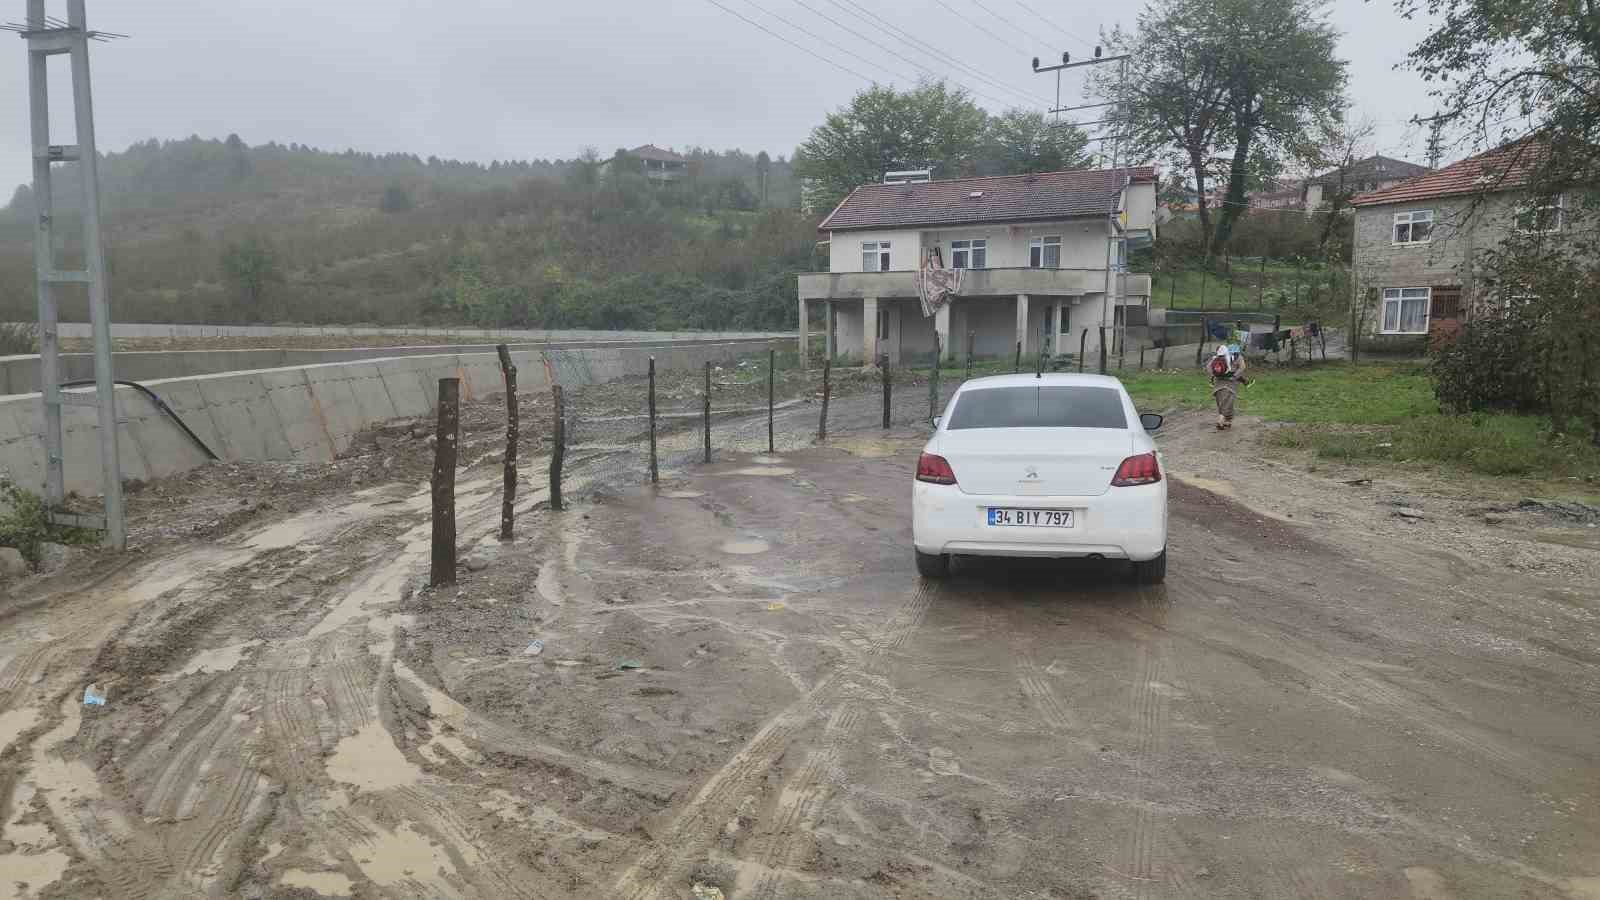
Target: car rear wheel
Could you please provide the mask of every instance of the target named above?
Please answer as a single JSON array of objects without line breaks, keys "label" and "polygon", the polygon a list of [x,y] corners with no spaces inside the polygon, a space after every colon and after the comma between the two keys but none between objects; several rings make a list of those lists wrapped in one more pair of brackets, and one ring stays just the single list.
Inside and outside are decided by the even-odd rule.
[{"label": "car rear wheel", "polygon": [[921,576],[932,579],[942,579],[948,575],[950,566],[950,556],[946,554],[927,554],[920,551],[914,551],[917,569]]},{"label": "car rear wheel", "polygon": [[1158,556],[1150,560],[1133,562],[1133,572],[1135,580],[1141,584],[1159,584],[1164,582],[1166,576],[1167,562],[1167,555],[1164,549]]}]

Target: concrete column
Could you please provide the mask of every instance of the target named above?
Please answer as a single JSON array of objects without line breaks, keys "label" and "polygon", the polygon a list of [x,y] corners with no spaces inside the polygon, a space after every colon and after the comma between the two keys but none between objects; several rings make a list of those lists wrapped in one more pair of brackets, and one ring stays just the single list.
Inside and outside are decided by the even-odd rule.
[{"label": "concrete column", "polygon": [[825,318],[825,350],[827,358],[831,359],[837,356],[836,335],[837,324],[836,317],[836,304],[831,300],[825,300],[824,304]]},{"label": "concrete column", "polygon": [[937,310],[934,319],[935,330],[938,337],[941,357],[943,359],[949,359],[954,358],[952,351],[951,330],[952,308],[948,302]]},{"label": "concrete column", "polygon": [[878,363],[878,297],[864,297],[862,303],[863,316],[862,323],[863,358],[866,365],[875,367]]},{"label": "concrete column", "polygon": [[1036,351],[1030,338],[1029,317],[1029,295],[1019,293],[1016,297],[1016,341],[1021,342],[1023,355]]},{"label": "concrete column", "polygon": [[809,367],[809,341],[808,318],[808,301],[803,298],[798,300],[798,346],[801,366],[803,370]]}]

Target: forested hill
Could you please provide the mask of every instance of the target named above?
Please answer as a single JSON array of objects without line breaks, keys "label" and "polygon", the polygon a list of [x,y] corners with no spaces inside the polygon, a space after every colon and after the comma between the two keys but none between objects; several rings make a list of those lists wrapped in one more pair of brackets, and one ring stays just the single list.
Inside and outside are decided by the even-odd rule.
[{"label": "forested hill", "polygon": [[[598,158],[467,163],[398,153],[378,155],[271,143],[252,147],[231,135],[225,140],[148,141],[101,158],[101,181],[114,316],[120,321],[368,323],[441,323],[592,328],[777,328],[794,323],[792,272],[814,267],[815,221],[796,212],[797,183],[786,159],[690,149],[691,177],[672,185],[647,182],[641,175],[601,176]],[[32,195],[24,186],[0,214],[0,320],[31,320],[34,316]],[[74,165],[57,167],[57,218],[63,268],[73,267],[77,256]],[[64,318],[85,319],[84,298],[63,288]]]}]

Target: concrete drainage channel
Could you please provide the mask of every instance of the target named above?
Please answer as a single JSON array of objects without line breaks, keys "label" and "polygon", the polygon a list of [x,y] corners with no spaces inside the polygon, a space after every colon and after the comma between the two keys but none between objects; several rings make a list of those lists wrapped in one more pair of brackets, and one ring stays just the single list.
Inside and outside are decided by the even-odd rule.
[{"label": "concrete drainage channel", "polygon": [[[195,440],[149,397],[126,385],[117,389],[123,477],[143,480],[179,474],[209,461],[203,445],[225,460],[332,460],[363,428],[393,419],[432,415],[438,378],[461,378],[463,400],[500,391],[503,382],[497,357],[491,346],[477,353],[456,350],[189,376],[143,381],[143,385],[192,430]],[[553,382],[568,386],[598,384],[644,374],[653,355],[661,372],[691,370],[710,362],[719,366],[771,349],[793,351],[794,338],[757,338],[731,341],[595,342],[587,346],[525,345],[511,353],[523,392],[548,390]],[[0,396],[0,470],[24,488],[40,492],[44,481],[43,411],[37,393]],[[92,495],[99,491],[95,410],[87,405],[63,408],[67,490]]]}]

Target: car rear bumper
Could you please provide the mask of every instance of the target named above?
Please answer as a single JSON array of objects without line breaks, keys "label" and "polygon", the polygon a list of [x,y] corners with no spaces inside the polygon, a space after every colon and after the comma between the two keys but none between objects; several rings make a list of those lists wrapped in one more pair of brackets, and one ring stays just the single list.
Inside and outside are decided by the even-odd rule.
[{"label": "car rear bumper", "polygon": [[[1088,497],[1059,497],[976,495],[963,493],[958,486],[913,482],[913,541],[918,551],[931,554],[1048,557],[1098,557],[1149,560],[1165,551],[1167,540],[1167,488],[1164,481],[1149,485],[1110,488],[1104,495]],[[1033,509],[1071,509],[1075,511],[1073,528],[990,526],[984,522],[988,507],[1011,507]]]}]

